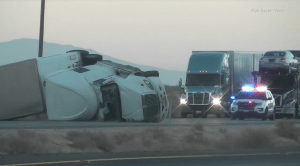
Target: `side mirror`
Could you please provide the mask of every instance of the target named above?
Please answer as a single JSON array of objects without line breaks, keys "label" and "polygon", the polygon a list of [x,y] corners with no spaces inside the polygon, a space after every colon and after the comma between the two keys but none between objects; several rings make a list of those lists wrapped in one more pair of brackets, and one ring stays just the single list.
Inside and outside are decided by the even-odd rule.
[{"label": "side mirror", "polygon": [[179,86],[181,89],[182,85],[182,78],[180,78],[179,81]]}]

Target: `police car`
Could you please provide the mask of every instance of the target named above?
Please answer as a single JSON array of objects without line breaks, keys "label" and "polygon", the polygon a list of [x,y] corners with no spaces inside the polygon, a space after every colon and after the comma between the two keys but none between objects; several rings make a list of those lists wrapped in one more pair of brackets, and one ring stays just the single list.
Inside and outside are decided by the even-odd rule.
[{"label": "police car", "polygon": [[244,86],[237,96],[232,96],[233,101],[231,105],[230,110],[232,116],[232,120],[234,120],[238,118],[242,120],[245,118],[260,118],[265,121],[268,117],[271,121],[275,119],[275,111],[274,113],[275,106],[275,102],[274,98],[272,94],[266,87],[262,86],[255,87],[247,85],[249,86]]}]

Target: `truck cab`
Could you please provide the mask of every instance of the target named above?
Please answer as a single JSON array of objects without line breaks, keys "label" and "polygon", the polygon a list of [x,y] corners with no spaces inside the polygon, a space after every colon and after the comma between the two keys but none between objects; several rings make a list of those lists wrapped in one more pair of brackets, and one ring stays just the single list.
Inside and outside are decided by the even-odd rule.
[{"label": "truck cab", "polygon": [[272,93],[275,99],[275,111],[276,117],[281,117],[285,116],[293,118],[298,118],[299,116],[299,103],[298,105],[299,97],[299,82],[300,78],[297,73],[293,74],[285,75],[276,75],[267,73],[265,74],[259,75],[260,79],[260,83],[262,83],[269,86],[268,87],[268,88]]},{"label": "truck cab", "polygon": [[0,84],[0,120],[8,120],[46,112],[49,120],[67,120],[71,121],[78,120],[90,120],[109,121],[113,120],[124,121],[150,121],[155,122],[163,120],[168,115],[169,105],[164,86],[159,77],[158,71],[143,71],[138,68],[132,66],[119,64],[108,60],[103,60],[102,55],[92,54],[84,50],[72,50],[63,54],[55,55],[33,59],[6,65],[0,67],[0,75],[2,80]]},{"label": "truck cab", "polygon": [[179,86],[184,89],[184,93],[181,97],[181,107],[188,107],[188,109],[182,110],[181,116],[184,118],[189,114],[193,114],[194,117],[198,117],[200,116],[204,118],[209,114],[215,114],[219,117],[225,116],[224,107],[226,101],[223,100],[225,94],[227,99],[229,99],[229,87],[230,89],[229,81],[230,77],[229,68],[229,55],[225,52],[198,52],[196,51],[192,53],[189,61],[187,70],[186,74],[186,78],[185,85],[182,85],[182,80],[179,81]]}]

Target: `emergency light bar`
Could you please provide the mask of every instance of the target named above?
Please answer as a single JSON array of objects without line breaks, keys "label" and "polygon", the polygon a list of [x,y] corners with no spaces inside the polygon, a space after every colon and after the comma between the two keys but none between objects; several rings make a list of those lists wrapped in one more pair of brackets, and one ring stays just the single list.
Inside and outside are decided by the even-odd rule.
[{"label": "emergency light bar", "polygon": [[255,90],[259,92],[262,92],[267,91],[267,87],[256,87],[256,89]]},{"label": "emergency light bar", "polygon": [[255,88],[251,85],[246,85],[242,87],[242,91],[249,92],[255,92],[253,91],[259,92],[263,92],[267,91],[267,87],[263,86],[259,86]]},{"label": "emergency light bar", "polygon": [[242,87],[242,91],[249,92],[254,92],[254,87],[249,85],[244,86]]}]

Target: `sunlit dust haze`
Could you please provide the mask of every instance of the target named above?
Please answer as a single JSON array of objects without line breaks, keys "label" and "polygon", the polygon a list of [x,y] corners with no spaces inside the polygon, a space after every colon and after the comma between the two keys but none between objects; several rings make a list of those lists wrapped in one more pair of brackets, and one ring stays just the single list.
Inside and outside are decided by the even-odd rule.
[{"label": "sunlit dust haze", "polygon": [[[227,0],[195,1],[179,1],[163,0],[159,1],[147,0],[140,1],[116,0],[46,0],[44,41],[46,42],[70,45],[87,49],[92,49],[102,54],[137,64],[157,67],[172,70],[185,71],[192,51],[199,50],[229,50],[260,51],[290,49],[300,49],[300,23],[299,19],[300,13],[300,1],[284,0],[249,0],[231,1]],[[39,29],[41,0],[0,0],[0,43],[22,38],[39,39]],[[33,58],[38,56],[32,54]]]}]

